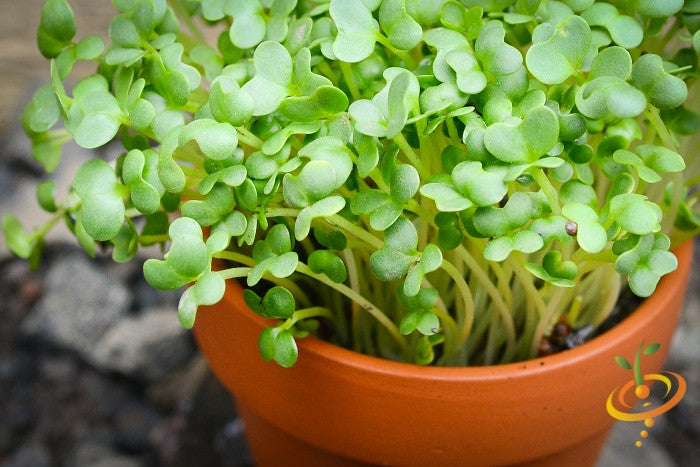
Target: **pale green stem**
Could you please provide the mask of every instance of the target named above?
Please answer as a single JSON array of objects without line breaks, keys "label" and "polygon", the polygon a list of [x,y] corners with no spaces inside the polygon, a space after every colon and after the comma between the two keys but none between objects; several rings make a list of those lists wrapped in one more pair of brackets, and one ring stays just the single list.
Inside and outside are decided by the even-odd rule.
[{"label": "pale green stem", "polygon": [[249,267],[238,267],[234,268],[231,268],[219,271],[218,272],[224,279],[228,279],[246,277],[250,272],[253,269]]},{"label": "pale green stem", "polygon": [[[269,273],[264,273],[263,279],[284,287],[287,289],[301,302],[302,306],[308,307],[312,304],[305,292],[293,281],[287,278],[278,278],[273,276]],[[230,261],[245,265],[248,269],[254,267],[256,263],[251,257],[232,251],[225,250],[214,254],[213,257]]]},{"label": "pale green stem", "polygon": [[264,142],[249,130],[242,126],[236,127],[238,134],[238,139],[245,144],[253,148],[258,149],[262,148]]},{"label": "pale green stem", "polygon": [[533,175],[535,180],[542,190],[546,196],[553,213],[557,215],[561,213],[561,209],[557,192],[553,185],[551,183],[549,179],[541,168],[537,168],[533,170]]},{"label": "pale green stem", "polygon": [[[670,232],[678,212],[682,197],[683,189],[683,176],[682,172],[677,172],[672,175],[673,183],[673,193],[668,211],[662,222],[662,230],[665,232]],[[644,113],[647,118],[658,134],[663,144],[669,149],[674,150],[678,149],[677,144],[663,122],[656,107],[649,105]]]},{"label": "pale green stem", "polygon": [[491,298],[499,312],[502,318],[509,344],[515,342],[515,329],[510,310],[506,305],[501,295],[496,287],[483,269],[472,255],[466,249],[463,245],[459,245],[456,251],[460,257],[465,263],[478,282],[482,284]]},{"label": "pale green stem", "polygon": [[613,309],[619,298],[622,285],[622,281],[620,276],[610,264],[603,273],[606,289],[605,300],[591,321],[591,324],[597,327],[607,318]]},{"label": "pale green stem", "polygon": [[[361,295],[359,277],[355,258],[351,249],[347,248],[343,251],[346,267],[348,274],[348,280],[353,291],[359,295]],[[351,301],[351,324],[353,336],[353,344],[356,351],[359,351],[360,340],[359,337],[361,332],[360,309],[359,305],[355,301]]]},{"label": "pale green stem", "polygon": [[407,359],[410,355],[410,349],[404,337],[399,331],[396,325],[378,308],[371,302],[364,297],[358,294],[351,288],[343,284],[336,283],[329,279],[326,275],[314,273],[310,268],[299,261],[296,271],[315,279],[336,290],[357,303],[371,315],[385,328],[398,344]]},{"label": "pale green stem", "polygon": [[361,100],[361,94],[356,83],[352,74],[351,65],[343,61],[339,61],[341,71],[344,79],[354,101]]},{"label": "pale green stem", "polygon": [[197,41],[203,44],[206,44],[206,40],[202,34],[198,26],[194,22],[192,18],[185,9],[179,0],[169,0],[168,2],[171,6],[176,14],[187,26]]},{"label": "pale green stem", "polygon": [[349,221],[338,214],[327,217],[326,219],[329,223],[342,229],[359,239],[363,241],[376,249],[380,249],[384,246],[384,242],[380,239],[357,225]]},{"label": "pale green stem", "polygon": [[549,301],[543,315],[540,318],[535,330],[530,350],[530,356],[533,357],[537,354],[537,349],[542,338],[552,324],[552,318],[557,311],[561,299],[565,293],[565,289],[559,286]]},{"label": "pale green stem", "polygon": [[292,317],[287,319],[284,323],[277,327],[282,330],[287,330],[289,329],[300,320],[317,317],[323,317],[329,319],[330,321],[334,321],[335,317],[328,308],[317,306],[297,310],[293,313]]},{"label": "pale green stem", "polygon": [[473,297],[470,289],[463,277],[452,263],[443,259],[441,267],[452,279],[459,290],[464,304],[464,316],[458,318],[462,324],[461,331],[458,338],[459,339],[457,347],[461,346],[463,342],[467,339],[472,327],[474,319],[474,306]]},{"label": "pale green stem", "polygon": [[427,179],[429,174],[426,173],[423,163],[413,149],[406,140],[402,133],[400,133],[393,138],[393,139],[410,162],[418,172],[422,179]]}]

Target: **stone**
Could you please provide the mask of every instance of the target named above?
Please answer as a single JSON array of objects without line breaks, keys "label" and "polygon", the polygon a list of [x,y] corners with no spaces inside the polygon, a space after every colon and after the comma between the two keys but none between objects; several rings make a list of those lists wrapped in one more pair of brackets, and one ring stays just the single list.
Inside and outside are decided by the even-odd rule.
[{"label": "stone", "polygon": [[151,407],[139,401],[134,401],[124,406],[117,411],[112,421],[112,425],[115,431],[115,446],[121,450],[126,452],[138,454],[147,453],[153,450],[151,439],[151,434],[161,419],[160,415]]},{"label": "stone", "polygon": [[151,380],[158,379],[180,365],[192,354],[193,347],[189,333],[180,325],[175,309],[160,309],[145,312],[139,316],[125,318],[108,330],[91,354],[91,361],[100,368],[116,371],[133,378]]},{"label": "stone", "polygon": [[58,259],[51,265],[47,274],[45,292],[30,315],[22,322],[22,330],[25,335],[39,338],[72,350],[89,360],[94,348],[108,329],[123,318],[127,311],[129,303],[129,293],[120,278],[107,276],[92,262],[81,253],[74,253],[63,259]]},{"label": "stone", "polygon": [[88,442],[77,447],[73,455],[67,465],[70,467],[138,467],[146,465],[137,458],[117,453],[113,449],[106,445],[90,443]]},{"label": "stone", "polygon": [[187,401],[191,401],[205,380],[210,374],[208,364],[202,355],[197,352],[185,364],[169,373],[163,377],[153,381],[146,389],[146,396],[149,403],[158,409],[165,412],[180,411],[183,405],[187,405]]},{"label": "stone", "polygon": [[7,467],[48,467],[52,465],[52,460],[50,450],[43,444],[36,441],[31,441],[18,448],[5,465]]}]

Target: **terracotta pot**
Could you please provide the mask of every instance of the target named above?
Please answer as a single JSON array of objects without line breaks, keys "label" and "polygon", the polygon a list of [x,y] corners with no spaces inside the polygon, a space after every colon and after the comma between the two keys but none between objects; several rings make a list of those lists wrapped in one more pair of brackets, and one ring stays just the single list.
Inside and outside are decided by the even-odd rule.
[{"label": "terracotta pot", "polygon": [[367,463],[390,465],[499,465],[519,463],[538,465],[594,465],[614,420],[605,409],[606,397],[616,388],[632,379],[631,371],[622,369],[613,361],[615,356],[633,357],[641,341],[662,343],[660,351],[642,359],[642,369],[646,374],[660,371],[681,310],[692,258],[692,241],[675,250],[680,263],[677,271],[663,278],[657,292],[617,327],[575,349],[526,362],[488,367],[452,368],[420,367],[361,355],[314,338],[299,340],[299,362],[290,370],[262,361],[257,349],[257,336],[267,321],[252,313],[244,304],[239,287],[232,285],[221,304],[199,311],[193,332],[214,373],[235,396],[256,462],[262,466],[320,465],[325,466],[360,465]]}]

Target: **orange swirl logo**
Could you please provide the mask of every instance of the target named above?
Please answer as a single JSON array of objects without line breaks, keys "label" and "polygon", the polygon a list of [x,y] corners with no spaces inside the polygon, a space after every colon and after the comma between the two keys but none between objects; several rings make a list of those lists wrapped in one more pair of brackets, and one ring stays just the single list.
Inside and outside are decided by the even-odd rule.
[{"label": "orange swirl logo", "polygon": [[[640,361],[642,355],[651,355],[659,349],[660,344],[652,344],[644,348],[644,341],[637,350],[633,364],[623,357],[615,357],[616,363],[624,369],[628,369],[633,371],[634,378],[611,392],[607,399],[606,408],[609,414],[618,420],[631,422],[644,421],[644,426],[648,428],[652,427],[654,423],[653,418],[666,412],[679,403],[685,394],[687,386],[685,380],[678,374],[664,370],[659,374],[649,374],[643,375],[641,370]],[[651,393],[651,387],[657,382],[662,383],[664,392],[660,399],[647,400]],[[639,435],[645,439],[648,435],[648,430],[642,430]],[[638,448],[643,444],[639,439],[635,444]],[[636,408],[641,402],[641,410]]]}]

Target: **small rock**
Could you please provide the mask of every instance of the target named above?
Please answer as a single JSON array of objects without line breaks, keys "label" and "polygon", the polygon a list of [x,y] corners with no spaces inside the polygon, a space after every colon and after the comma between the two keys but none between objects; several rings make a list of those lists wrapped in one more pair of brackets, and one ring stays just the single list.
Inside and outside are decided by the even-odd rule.
[{"label": "small rock", "polygon": [[139,467],[143,465],[139,460],[129,456],[117,455],[112,455],[112,456],[101,459],[97,462],[90,467]]},{"label": "small rock", "polygon": [[43,378],[52,383],[61,383],[69,381],[74,381],[78,371],[78,365],[75,359],[65,356],[60,357],[52,356],[43,358],[40,362],[40,372]]},{"label": "small rock", "polygon": [[224,462],[227,467],[246,467],[253,464],[251,456],[249,452],[245,435],[245,427],[242,419],[236,418],[225,425],[216,436],[214,440],[214,446],[216,451],[220,453]]},{"label": "small rock", "polygon": [[129,302],[129,293],[119,278],[106,276],[96,265],[79,252],[62,259],[58,259],[50,268],[47,275],[45,292],[33,311],[22,324],[22,331],[26,335],[45,339],[55,344],[75,351],[89,360],[92,351],[107,329],[120,320],[127,310]]},{"label": "small rock", "polygon": [[112,450],[109,446],[99,444],[87,443],[78,447],[68,464],[69,467],[138,467],[144,465],[139,459],[131,456],[121,455]]},{"label": "small rock", "polygon": [[122,450],[131,453],[146,453],[153,450],[150,440],[151,433],[158,424],[161,418],[159,414],[150,407],[140,402],[136,401],[122,408],[114,415],[113,424],[115,431],[115,446]]},{"label": "small rock", "polygon": [[140,316],[125,318],[107,332],[91,354],[91,361],[101,368],[117,371],[131,377],[142,379],[153,380],[161,377],[181,364],[191,355],[193,348],[188,332],[180,325],[175,310],[163,309],[161,310],[147,311]]},{"label": "small rock", "polygon": [[147,387],[146,392],[147,400],[160,410],[165,411],[179,410],[183,401],[191,400],[195,395],[205,380],[210,374],[208,365],[205,359],[197,352],[185,365],[172,371],[162,378],[155,380]]},{"label": "small rock", "polygon": [[133,401],[135,396],[130,392],[124,384],[121,384],[113,378],[108,378],[104,375],[93,371],[84,371],[79,377],[77,383],[77,392],[81,398],[81,402],[85,407],[89,407],[89,411],[86,417],[87,421],[97,422],[107,418],[111,418],[123,407]]},{"label": "small rock", "polygon": [[16,451],[5,465],[7,467],[48,467],[52,465],[51,453],[45,445],[39,442],[31,441],[22,446]]}]

